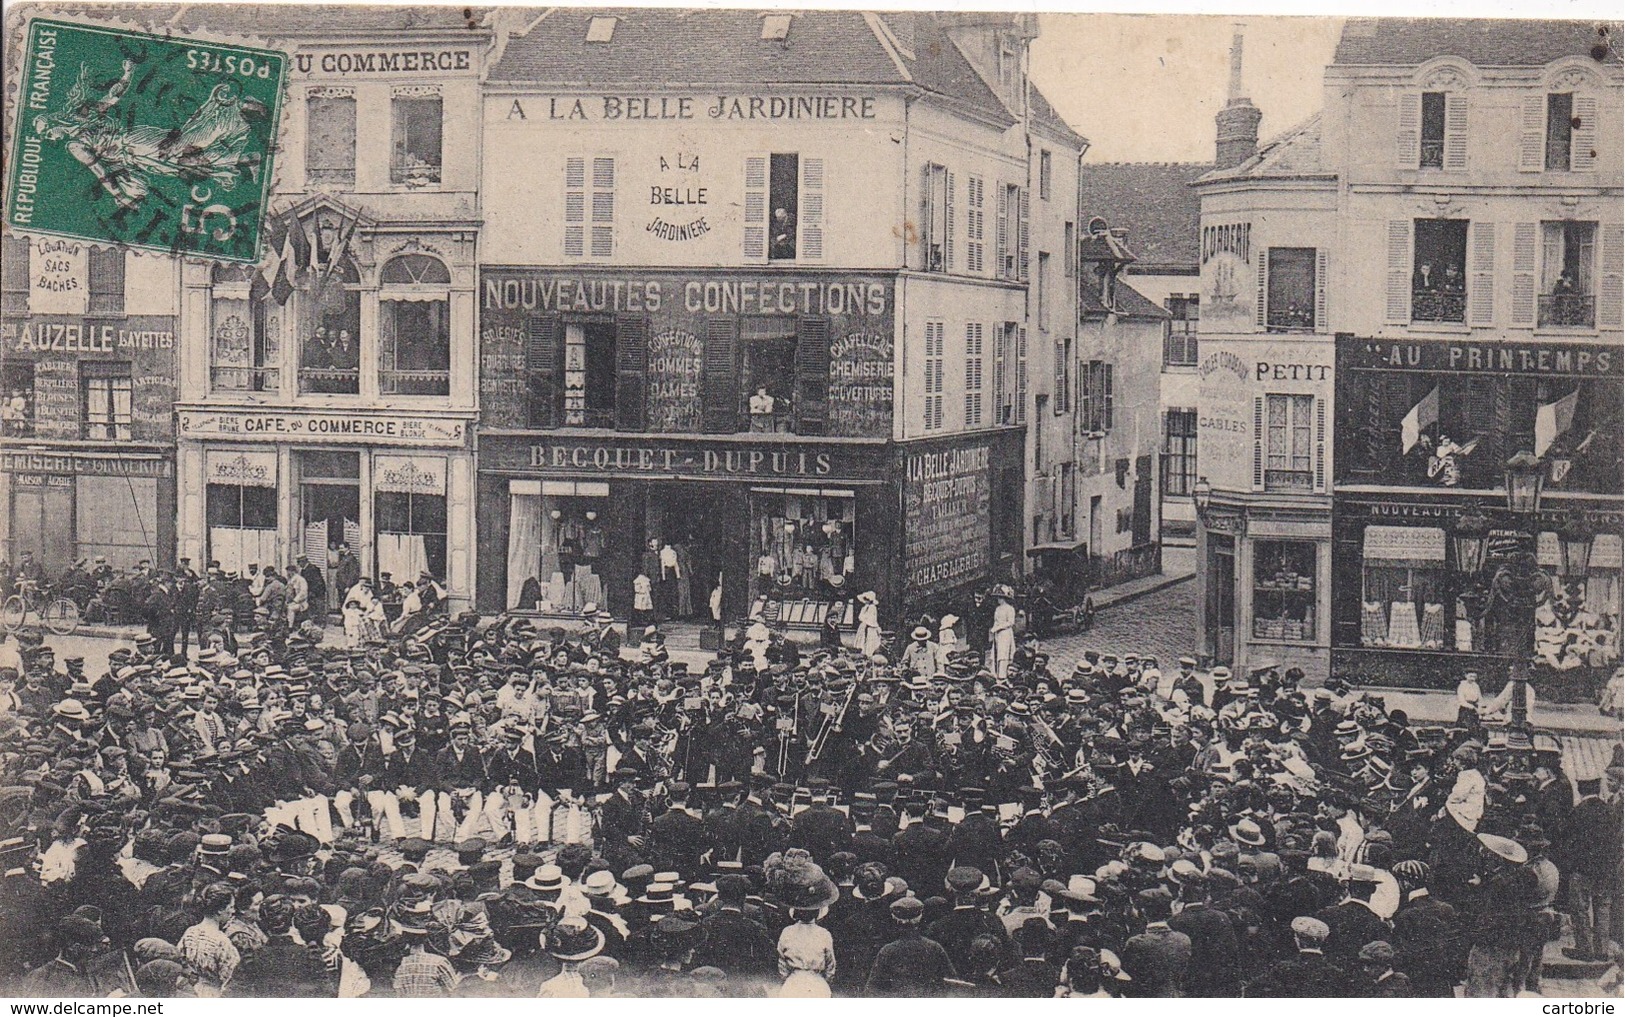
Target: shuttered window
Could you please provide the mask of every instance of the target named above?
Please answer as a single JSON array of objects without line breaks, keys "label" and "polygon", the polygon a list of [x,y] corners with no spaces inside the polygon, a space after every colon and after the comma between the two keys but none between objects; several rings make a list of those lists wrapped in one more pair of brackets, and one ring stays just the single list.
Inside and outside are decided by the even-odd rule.
[{"label": "shuttered window", "polygon": [[529,426],[535,428],[549,428],[557,426],[562,394],[562,321],[556,314],[529,318],[526,324],[526,364],[529,386]]},{"label": "shuttered window", "polygon": [[739,407],[738,360],[737,352],[738,323],[736,318],[715,318],[707,321],[704,351],[704,375],[702,379],[702,422],[705,433],[733,433],[738,429]]},{"label": "shuttered window", "polygon": [[984,388],[985,324],[980,322],[967,323],[965,337],[965,424],[969,429],[984,426]]},{"label": "shuttered window", "polygon": [[766,221],[768,157],[764,155],[754,155],[746,158],[744,176],[743,233],[742,252],[745,262],[764,262],[767,256]]},{"label": "shuttered window", "polygon": [[925,335],[924,354],[924,385],[925,389],[923,423],[924,430],[940,430],[944,425],[943,407],[944,393],[945,324],[940,321],[926,321],[924,328]]},{"label": "shuttered window", "polygon": [[966,271],[978,275],[985,271],[984,249],[985,245],[985,184],[983,178],[971,175],[967,180],[966,241]]},{"label": "shuttered window", "polygon": [[1513,230],[1513,253],[1511,307],[1511,325],[1523,327],[1533,327],[1536,318],[1537,264],[1539,252],[1539,223],[1514,223]]},{"label": "shuttered window", "polygon": [[1625,226],[1617,222],[1601,226],[1601,243],[1600,248],[1601,266],[1597,313],[1599,327],[1618,329],[1622,327],[1622,291],[1625,287],[1625,280],[1622,276],[1622,263],[1625,259]]},{"label": "shuttered window", "polygon": [[646,384],[649,324],[647,318],[640,316],[622,316],[617,319],[615,343],[617,375],[615,385],[615,427],[621,431],[642,431],[646,429]]},{"label": "shuttered window", "polygon": [[801,317],[797,324],[795,418],[796,434],[820,435],[825,433],[828,409],[830,366],[830,336],[828,319],[820,317]]},{"label": "shuttered window", "polygon": [[[826,227],[825,161],[821,158],[801,158],[800,201],[801,211],[800,234],[800,256],[802,260],[815,261],[823,259]],[[950,203],[950,234],[952,221]]]},{"label": "shuttered window", "polygon": [[1470,325],[1493,326],[1495,315],[1495,259],[1496,227],[1494,223],[1476,221],[1471,223],[1469,246],[1469,256],[1471,260],[1471,274],[1468,290],[1469,297],[1468,318]]}]

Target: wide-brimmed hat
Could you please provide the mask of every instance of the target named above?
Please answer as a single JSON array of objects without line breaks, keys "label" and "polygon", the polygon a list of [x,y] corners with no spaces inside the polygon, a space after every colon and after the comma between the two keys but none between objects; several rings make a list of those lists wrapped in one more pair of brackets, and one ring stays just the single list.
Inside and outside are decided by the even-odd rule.
[{"label": "wide-brimmed hat", "polygon": [[554,959],[566,962],[582,961],[597,955],[603,950],[605,943],[604,933],[581,917],[572,915],[565,917],[549,932],[541,933],[540,943]]},{"label": "wide-brimmed hat", "polygon": [[1255,820],[1244,818],[1229,827],[1230,834],[1237,843],[1250,846],[1261,846],[1265,844],[1266,839],[1261,827]]},{"label": "wide-brimmed hat", "polygon": [[829,907],[839,898],[839,889],[819,866],[810,864],[791,871],[778,889],[778,897],[786,907],[797,910],[818,910]]},{"label": "wide-brimmed hat", "polygon": [[56,703],[52,708],[54,714],[64,719],[81,722],[89,719],[90,715],[83,703],[77,699],[69,698]]},{"label": "wide-brimmed hat", "polygon": [[858,595],[856,599],[860,602],[868,604],[873,604],[878,602],[878,598],[876,593],[872,591],[864,591]]},{"label": "wide-brimmed hat", "polygon": [[524,885],[534,890],[543,891],[553,891],[560,890],[569,884],[570,880],[565,876],[560,867],[554,864],[544,864],[536,868],[530,877],[523,881]]}]

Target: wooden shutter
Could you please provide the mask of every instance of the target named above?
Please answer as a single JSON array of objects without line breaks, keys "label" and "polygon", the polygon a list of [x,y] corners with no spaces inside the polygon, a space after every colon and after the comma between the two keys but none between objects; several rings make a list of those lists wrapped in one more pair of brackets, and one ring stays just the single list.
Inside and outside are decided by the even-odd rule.
[{"label": "wooden shutter", "polygon": [[527,318],[526,349],[526,367],[529,381],[530,425],[539,428],[556,427],[560,399],[563,363],[562,350],[563,328],[562,319],[554,315]]},{"label": "wooden shutter", "polygon": [[737,351],[738,331],[737,320],[732,318],[715,318],[707,321],[704,352],[704,376],[702,380],[702,422],[705,433],[733,433],[738,429],[739,393]]},{"label": "wooden shutter", "polygon": [[610,258],[614,252],[615,189],[615,160],[611,157],[595,157],[593,161],[592,178],[590,253],[593,258]]},{"label": "wooden shutter", "polygon": [[122,249],[107,249],[91,247],[88,258],[88,296],[87,313],[93,315],[120,315],[124,313],[126,255]]},{"label": "wooden shutter", "polygon": [[800,162],[800,216],[799,227],[800,257],[805,260],[820,260],[824,258],[825,218],[825,161],[821,158],[802,158]]},{"label": "wooden shutter", "polygon": [[1109,432],[1114,426],[1114,371],[1112,363],[1104,363],[1103,368],[1103,429]]},{"label": "wooden shutter", "polygon": [[1261,330],[1267,328],[1268,292],[1268,267],[1269,249],[1265,248],[1259,251],[1256,303],[1255,315],[1257,327]]},{"label": "wooden shutter", "polygon": [[936,168],[932,163],[927,162],[922,167],[921,206],[919,224],[919,234],[921,253],[920,269],[928,272],[933,270],[932,246],[941,239],[936,234],[941,225],[935,222],[934,197],[934,175]]},{"label": "wooden shutter", "polygon": [[1019,222],[1017,252],[1017,277],[1024,280],[1028,277],[1030,223],[1029,208],[1029,190],[1024,187],[1019,190],[1018,206]]},{"label": "wooden shutter", "polygon": [[1316,399],[1314,469],[1315,478],[1314,482],[1317,490],[1324,490],[1326,485],[1325,478],[1325,457],[1326,445],[1325,441],[1326,425],[1326,399]]},{"label": "wooden shutter", "polygon": [[999,277],[1010,277],[1010,273],[1007,257],[1009,232],[1010,226],[1008,222],[1008,204],[1005,186],[1001,180],[995,185],[997,222],[996,231],[996,255],[999,260],[994,274]]},{"label": "wooden shutter", "polygon": [[943,241],[944,255],[944,270],[952,272],[955,267],[954,249],[955,235],[955,198],[956,176],[951,172],[946,172],[945,187],[945,217]]},{"label": "wooden shutter", "polygon": [[742,255],[746,262],[765,262],[767,257],[767,215],[768,157],[764,155],[752,155],[745,158]]},{"label": "wooden shutter", "polygon": [[830,368],[829,320],[822,317],[803,317],[798,320],[796,356],[796,388],[795,403],[796,433],[806,435],[823,435],[826,429]]},{"label": "wooden shutter", "polygon": [[1399,97],[1396,140],[1396,167],[1403,170],[1415,170],[1419,167],[1420,149],[1421,92],[1402,91]]},{"label": "wooden shutter", "polygon": [[1598,103],[1596,97],[1575,95],[1573,99],[1573,115],[1576,123],[1571,136],[1571,170],[1578,172],[1589,172],[1595,170],[1597,153]]},{"label": "wooden shutter", "polygon": [[1469,109],[1468,99],[1466,95],[1451,93],[1445,96],[1445,143],[1443,169],[1453,171],[1463,171],[1467,169],[1468,155]]},{"label": "wooden shutter", "polygon": [[1021,326],[1017,329],[1018,343],[1016,358],[1016,396],[1015,415],[1017,424],[1025,424],[1027,419],[1028,375],[1028,342],[1027,327]]},{"label": "wooden shutter", "polygon": [[580,155],[566,158],[565,177],[565,203],[563,248],[565,258],[580,258],[585,256],[586,192],[585,174],[586,159]]},{"label": "wooden shutter", "polygon": [[1315,300],[1315,313],[1316,333],[1326,333],[1330,331],[1327,309],[1327,301],[1329,252],[1325,249],[1318,249],[1316,257]]},{"label": "wooden shutter", "polygon": [[642,431],[646,429],[646,379],[648,352],[648,319],[643,316],[619,316],[616,322],[616,429],[622,431]]},{"label": "wooden shutter", "polygon": [[1547,109],[1547,94],[1542,93],[1523,96],[1520,123],[1518,169],[1522,172],[1539,172],[1543,170]]},{"label": "wooden shutter", "polygon": [[1387,225],[1386,251],[1387,255],[1387,283],[1385,321],[1390,324],[1405,324],[1410,321],[1411,305],[1411,282],[1412,220],[1390,220]]},{"label": "wooden shutter", "polygon": [[1253,452],[1253,487],[1260,490],[1264,485],[1264,396],[1255,396],[1254,417]]},{"label": "wooden shutter", "polygon": [[1625,285],[1625,277],[1622,273],[1622,264],[1625,260],[1625,225],[1614,223],[1601,226],[1600,255],[1601,259],[1600,286],[1598,293],[1598,322],[1600,327],[1617,329],[1622,327],[1622,289]]},{"label": "wooden shutter", "polygon": [[1471,273],[1469,278],[1468,309],[1468,322],[1473,325],[1489,326],[1494,324],[1495,297],[1494,289],[1496,228],[1493,222],[1473,221],[1470,226],[1469,252]]},{"label": "wooden shutter", "polygon": [[1534,326],[1536,316],[1537,270],[1540,227],[1538,223],[1514,223],[1511,308],[1510,322],[1513,326],[1529,328]]}]

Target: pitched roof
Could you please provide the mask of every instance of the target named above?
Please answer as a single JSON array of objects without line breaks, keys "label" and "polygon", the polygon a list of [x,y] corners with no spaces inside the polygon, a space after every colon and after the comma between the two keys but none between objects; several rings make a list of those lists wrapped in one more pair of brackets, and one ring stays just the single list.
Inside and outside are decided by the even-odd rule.
[{"label": "pitched roof", "polygon": [[1146,318],[1160,320],[1170,317],[1169,312],[1138,292],[1121,274],[1115,286],[1116,307],[1107,307],[1100,299],[1098,290],[1090,286],[1080,286],[1080,314],[1087,316],[1113,313],[1119,317]]},{"label": "pitched roof", "polygon": [[180,30],[210,31],[257,39],[271,39],[300,35],[332,36],[358,32],[451,31],[470,33],[470,23],[479,27],[491,8],[438,5],[401,6],[285,3],[273,6],[261,4],[93,3],[57,8],[64,13],[126,21],[144,26],[156,34]]},{"label": "pitched roof", "polygon": [[1029,83],[1029,100],[1030,114],[1035,125],[1048,130],[1079,149],[1087,148],[1089,142],[1066,122],[1042,93],[1036,85]]},{"label": "pitched roof", "polygon": [[1126,228],[1128,241],[1139,256],[1134,271],[1153,274],[1156,268],[1194,268],[1199,260],[1200,196],[1189,184],[1212,169],[1211,163],[1084,163],[1082,170],[1082,203],[1080,211],[1084,222],[1098,215],[1112,226]]},{"label": "pitched roof", "polygon": [[[1542,66],[1561,57],[1577,55],[1590,58],[1591,48],[1599,43],[1596,21],[1438,18],[1354,18],[1346,22],[1333,61],[1334,65],[1376,65],[1415,66],[1439,56],[1458,56],[1477,66]],[[1617,52],[1606,61],[1619,63]],[[1613,34],[1617,40],[1620,33],[1616,24]]]},{"label": "pitched roof", "polygon": [[[901,83],[901,73],[860,11],[816,10],[796,13],[785,41],[762,40],[762,13],[753,10],[629,8],[554,8],[538,18],[523,34],[515,34],[489,76],[491,81],[581,85],[606,84],[860,84]],[[586,31],[593,17],[617,18],[610,42],[588,43]]]},{"label": "pitched roof", "polygon": [[1265,143],[1255,156],[1236,166],[1208,173],[1201,178],[1201,183],[1243,178],[1277,178],[1333,175],[1324,165],[1321,158],[1321,113],[1317,112],[1303,121]]},{"label": "pitched roof", "polygon": [[1017,120],[945,30],[943,23],[932,14],[921,12],[889,12],[875,17],[897,42],[893,50],[913,82],[930,92],[961,101],[1005,126],[1013,125]]}]

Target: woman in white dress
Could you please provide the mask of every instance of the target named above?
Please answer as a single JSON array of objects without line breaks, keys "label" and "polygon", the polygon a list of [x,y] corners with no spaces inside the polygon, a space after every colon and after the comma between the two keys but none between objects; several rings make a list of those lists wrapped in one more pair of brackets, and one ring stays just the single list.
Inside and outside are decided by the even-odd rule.
[{"label": "woman in white dress", "polygon": [[1002,680],[1007,676],[1015,648],[1015,635],[1016,613],[1013,603],[1013,591],[1007,586],[1001,585],[994,588],[993,594],[997,601],[989,632],[989,640],[993,655],[993,673],[997,679]]},{"label": "woman in white dress", "polygon": [[361,646],[365,640],[365,621],[374,601],[369,579],[361,578],[345,593],[341,609],[345,636],[348,647],[353,648]]},{"label": "woman in white dress", "polygon": [[858,646],[865,657],[872,657],[879,652],[881,645],[881,635],[878,616],[878,597],[873,591],[867,591],[859,595],[858,600],[860,604],[856,634]]}]

